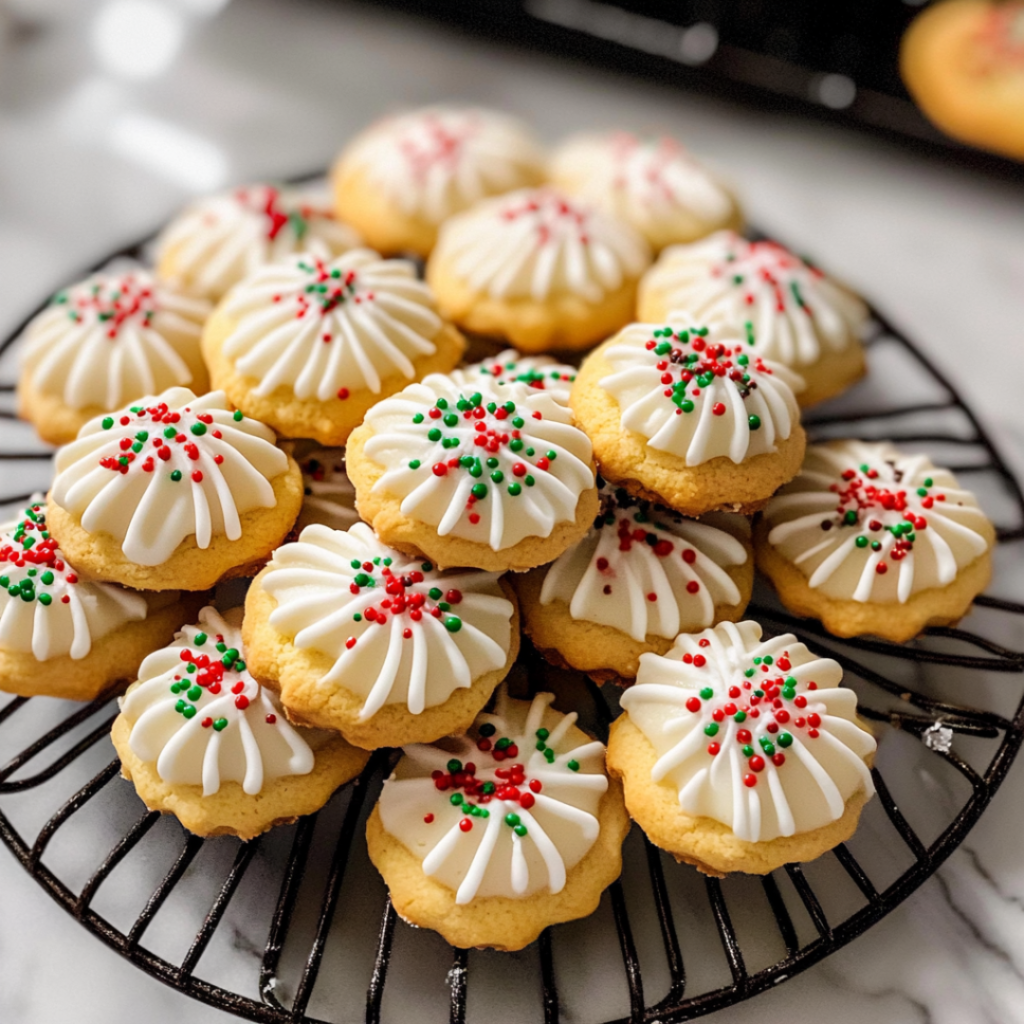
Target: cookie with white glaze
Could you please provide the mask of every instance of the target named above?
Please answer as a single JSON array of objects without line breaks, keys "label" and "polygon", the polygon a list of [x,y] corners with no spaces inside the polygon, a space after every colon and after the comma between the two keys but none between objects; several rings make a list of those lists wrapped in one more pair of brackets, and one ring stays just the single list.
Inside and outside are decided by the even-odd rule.
[{"label": "cookie with white glaze", "polygon": [[421,552],[440,566],[470,566],[495,571],[521,571],[550,562],[585,534],[599,508],[590,440],[574,423],[570,410],[545,393],[522,383],[503,385],[481,380],[474,386],[461,386],[452,378],[434,375],[375,406],[352,436],[347,451],[347,471],[356,486],[358,511],[384,541],[409,552]]},{"label": "cookie with white glaze", "polygon": [[764,875],[786,863],[812,860],[852,836],[864,804],[875,793],[870,769],[877,743],[857,716],[857,695],[841,685],[843,670],[836,660],[818,657],[790,634],[763,639],[757,622],[724,623],[695,635],[681,635],[667,655],[643,654],[636,684],[622,695],[623,714],[612,725],[608,746],[608,770],[623,781],[627,809],[653,843],[707,874],[722,875],[736,871]]},{"label": "cookie with white glaze", "polygon": [[680,632],[694,632],[727,619],[738,620],[749,602],[753,581],[753,556],[747,519],[714,512],[699,520],[684,517],[666,508],[637,499],[623,489],[600,481],[601,511],[587,535],[548,566],[510,577],[520,600],[524,630],[549,660],[587,673],[599,681],[627,682],[635,678],[643,652],[666,653]]},{"label": "cookie with white glaze", "polygon": [[778,488],[798,473],[806,444],[794,392],[801,380],[787,368],[756,355],[743,340],[727,330],[700,325],[678,313],[668,323],[632,324],[586,357],[573,386],[569,401],[577,422],[591,439],[602,476],[634,494],[693,517],[717,510],[751,513],[762,507]]},{"label": "cookie with white glaze", "polygon": [[383,260],[370,250],[358,249],[330,261],[304,253],[258,269],[239,283],[219,304],[203,332],[202,348],[214,387],[222,389],[236,407],[268,424],[283,436],[312,438],[325,445],[342,445],[373,404],[431,372],[448,372],[459,362],[465,347],[461,334],[439,314],[430,288],[416,278],[414,265],[404,260]]},{"label": "cookie with white glaze", "polygon": [[547,355],[525,356],[513,349],[505,349],[496,355],[454,370],[449,375],[460,385],[475,389],[476,384],[481,377],[496,384],[523,383],[536,390],[544,391],[561,404],[567,405],[572,383],[578,371],[576,367],[559,362]]},{"label": "cookie with white glaze", "polygon": [[233,286],[258,269],[300,252],[329,260],[363,244],[358,232],[337,218],[325,190],[314,187],[291,188],[255,183],[194,201],[168,225],[157,240],[156,271],[159,277],[215,302],[222,298]]},{"label": "cookie with white glaze", "polygon": [[337,214],[357,226],[370,246],[385,254],[411,253],[426,259],[434,247],[440,224],[482,199],[540,183],[544,176],[544,158],[541,148],[525,125],[508,115],[484,109],[434,106],[387,117],[368,127],[343,149],[331,174]]},{"label": "cookie with white glaze", "polygon": [[27,326],[20,341],[21,375],[17,387],[18,415],[32,423],[42,440],[58,445],[72,441],[86,422],[143,396],[160,392],[171,386],[188,386],[198,394],[208,390],[208,377],[199,344],[203,326],[212,309],[209,303],[155,279],[152,273],[139,267],[130,270],[97,273],[59,292]]},{"label": "cookie with white glaze", "polygon": [[696,160],[676,139],[663,135],[639,136],[623,131],[583,133],[566,140],[553,154],[549,170],[552,184],[634,226],[656,251],[673,244],[692,242],[722,228],[740,228],[743,217],[738,203],[725,184]]},{"label": "cookie with white glaze", "polygon": [[293,728],[286,718],[275,695],[259,685],[248,670],[240,629],[242,608],[233,608],[222,615],[209,605],[199,612],[197,624],[184,627],[169,645],[151,654],[140,666],[138,678],[120,701],[121,712],[114,723],[111,737],[122,763],[122,772],[149,809],[176,816],[185,828],[200,836],[234,835],[246,841],[269,829],[320,809],[337,788],[360,773],[368,760],[367,752],[354,748],[334,732]]},{"label": "cookie with white glaze", "polygon": [[867,369],[861,341],[870,318],[864,301],[844,286],[776,242],[765,240],[750,242],[732,231],[721,231],[700,242],[666,250],[641,281],[638,299],[638,317],[651,323],[668,317],[673,310],[684,310],[699,322],[719,325],[746,339],[752,352],[797,371],[805,385],[796,393],[799,404],[805,407],[837,395],[861,378]]},{"label": "cookie with white glaze", "polygon": [[206,590],[222,579],[253,574],[291,529],[302,503],[302,475],[293,458],[276,445],[274,431],[230,406],[219,390],[198,397],[186,388],[173,388],[85,424],[76,440],[55,453],[56,475],[46,504],[49,528],[72,562],[97,578],[144,590]]},{"label": "cookie with white glaze", "polygon": [[340,730],[351,743],[369,749],[412,742],[429,742],[467,728],[511,667],[519,647],[519,623],[514,594],[497,574],[471,570],[442,571],[419,557],[409,557],[381,542],[367,525],[360,522],[344,533],[317,524],[307,527],[296,542],[281,546],[248,591],[244,629],[251,670],[262,682],[278,691],[289,716],[296,723]]},{"label": "cookie with white glaze", "polygon": [[170,640],[176,630],[195,615],[205,595],[176,592],[141,593],[96,580],[70,562],[48,530],[44,500],[39,494],[16,520],[0,527],[0,690],[22,696],[48,696],[76,700],[91,700],[117,684],[133,679],[144,656]]},{"label": "cookie with white glaze", "polygon": [[524,353],[587,348],[632,320],[638,281],[652,259],[646,240],[629,224],[549,187],[519,191],[479,203],[444,223],[425,272],[443,312],[466,331],[506,340]]},{"label": "cookie with white glaze", "polygon": [[927,625],[952,625],[968,612],[974,598],[987,586],[992,574],[991,553],[996,533],[973,493],[962,488],[951,471],[935,466],[924,453],[904,453],[889,443],[843,440],[809,446],[801,473],[770,501],[755,531],[758,566],[771,579],[786,606],[797,613],[819,618],[831,633],[845,637],[871,633],[900,643],[913,638]]},{"label": "cookie with white glaze", "polygon": [[493,712],[480,714],[466,736],[449,738],[431,746],[408,746],[384,787],[366,827],[369,854],[388,886],[395,911],[412,925],[435,929],[454,947],[518,950],[535,940],[548,925],[587,916],[596,909],[602,893],[621,873],[621,847],[630,827],[619,784],[606,774],[603,746],[576,727],[576,713],[563,714],[552,708],[553,694],[541,693],[528,702],[510,699],[502,686]]}]

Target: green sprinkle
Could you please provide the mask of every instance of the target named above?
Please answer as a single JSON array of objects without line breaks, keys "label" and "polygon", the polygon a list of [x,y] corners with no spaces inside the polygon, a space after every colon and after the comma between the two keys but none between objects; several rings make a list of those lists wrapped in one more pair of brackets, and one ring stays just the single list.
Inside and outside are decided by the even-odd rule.
[{"label": "green sprinkle", "polygon": [[478,730],[479,735],[486,738],[492,736],[496,731],[496,727],[490,723],[483,723]]},{"label": "green sprinkle", "polygon": [[747,716],[746,712],[742,710],[738,710],[733,717],[734,721],[741,723],[746,720]]},{"label": "green sprinkle", "polygon": [[409,467],[410,469],[414,470],[419,468],[421,464],[421,461],[417,459],[410,460]]},{"label": "green sprinkle", "polygon": [[194,705],[188,704],[183,709],[182,713],[186,719],[190,719],[196,715],[197,711],[196,707]]},{"label": "green sprinkle", "polygon": [[226,728],[228,724],[228,720],[225,718],[219,718],[213,722],[213,727],[215,731],[219,732]]},{"label": "green sprinkle", "polygon": [[443,410],[448,408],[448,403],[446,399],[442,397],[437,399],[435,403],[436,407]]},{"label": "green sprinkle", "polygon": [[522,417],[513,417],[512,423],[514,428],[520,429],[526,424]]},{"label": "green sprinkle", "polygon": [[428,595],[432,600],[436,601],[443,596],[443,592],[440,588],[434,587],[429,590]]},{"label": "green sprinkle", "polygon": [[461,630],[462,626],[462,622],[461,619],[455,616],[450,616],[445,618],[444,623],[445,628],[451,633],[455,633]]},{"label": "green sprinkle", "polygon": [[490,475],[491,480],[495,483],[501,483],[504,478],[502,471],[498,470],[494,470]]},{"label": "green sprinkle", "polygon": [[573,759],[568,762],[566,766],[570,770],[574,772],[579,771],[580,765],[577,760]]},{"label": "green sprinkle", "polygon": [[186,703],[183,699],[179,699],[175,705],[175,709],[178,713],[182,713],[186,707]]},{"label": "green sprinkle", "polygon": [[444,424],[449,427],[453,427],[458,424],[459,418],[456,413],[448,413],[443,418]]},{"label": "green sprinkle", "polygon": [[435,442],[441,439],[442,433],[440,429],[435,427],[428,430],[428,440]]},{"label": "green sprinkle", "polygon": [[685,413],[689,413],[693,411],[694,407],[694,403],[691,400],[687,399],[680,403],[679,408]]},{"label": "green sprinkle", "polygon": [[762,660],[764,664],[769,665],[769,666],[773,664],[773,658],[770,654],[766,656],[764,656]]},{"label": "green sprinkle", "polygon": [[497,750],[503,751],[509,747],[512,743],[511,739],[506,737],[502,737],[497,740],[495,746]]},{"label": "green sprinkle", "polygon": [[514,452],[519,452],[524,446],[524,442],[518,438],[513,438],[509,443],[509,449]]},{"label": "green sprinkle", "polygon": [[849,510],[844,514],[843,521],[845,525],[853,525],[857,523],[858,519],[857,511]]},{"label": "green sprinkle", "polygon": [[710,687],[706,687],[700,690],[700,696],[704,701],[709,700],[713,697],[714,693],[713,689]]},{"label": "green sprinkle", "polygon": [[926,487],[919,487],[916,492],[919,496],[923,497],[927,496],[928,491]]},{"label": "green sprinkle", "polygon": [[748,418],[749,429],[753,431],[760,429],[761,425],[761,419],[756,415],[751,414]]},{"label": "green sprinkle", "polygon": [[108,416],[102,420],[102,425],[103,429],[107,430],[111,429],[114,424],[113,418]]},{"label": "green sprinkle", "polygon": [[524,478],[524,482],[527,487],[531,487],[535,485],[535,481],[532,475],[528,475]]},{"label": "green sprinkle", "polygon": [[744,756],[748,758],[754,755],[755,751],[752,745],[747,744],[742,747],[742,752]]},{"label": "green sprinkle", "polygon": [[856,546],[860,548],[864,548],[868,546],[869,541],[866,536],[861,535],[856,538]]},{"label": "green sprinkle", "polygon": [[428,561],[424,561],[421,565],[421,569],[425,572],[429,572],[433,570],[433,564]]},{"label": "green sprinkle", "polygon": [[933,479],[929,477],[924,480],[924,485],[927,489],[933,486]]},{"label": "green sprinkle", "polygon": [[424,419],[424,415],[421,413],[417,413],[412,416],[412,421],[414,424],[418,424],[422,423]]},{"label": "green sprinkle", "polygon": [[47,570],[42,574],[41,579],[42,583],[48,585],[52,584],[54,580],[54,576],[51,571]]},{"label": "green sprinkle", "polygon": [[197,436],[201,436],[205,434],[207,430],[207,428],[205,424],[201,422],[195,422],[190,429],[191,433]]},{"label": "green sprinkle", "polygon": [[538,739],[546,741],[550,736],[550,732],[545,728],[541,728],[535,731],[535,735]]},{"label": "green sprinkle", "polygon": [[556,460],[557,456],[557,452],[553,450],[549,450],[546,454],[547,458],[551,461]]},{"label": "green sprinkle", "polygon": [[449,799],[451,804],[457,806],[463,804],[463,794],[456,792],[451,795]]},{"label": "green sprinkle", "polygon": [[[233,415],[234,422],[240,422],[244,418],[241,410],[236,410]],[[226,720],[223,720],[226,726]],[[215,725],[216,728],[216,722]]]},{"label": "green sprinkle", "polygon": [[197,685],[189,688],[186,695],[191,701],[199,700],[202,695],[202,688]]},{"label": "green sprinkle", "polygon": [[545,759],[549,764],[554,762],[555,758],[555,752],[551,748],[547,748],[544,752]]},{"label": "green sprinkle", "polygon": [[471,492],[472,496],[478,500],[485,498],[487,494],[487,488],[485,484],[480,483],[473,485]]},{"label": "green sprinkle", "polygon": [[508,493],[512,496],[518,496],[521,492],[522,489],[519,483],[514,482],[508,486]]},{"label": "green sprinkle", "polygon": [[718,734],[719,728],[718,722],[709,722],[704,729],[705,734],[712,737]]},{"label": "green sprinkle", "polygon": [[180,481],[182,477],[181,470],[173,470],[170,474],[170,479],[175,482]]},{"label": "green sprinkle", "polygon": [[781,732],[778,737],[778,745],[783,748],[787,748],[793,743],[793,736],[787,732]]},{"label": "green sprinkle", "polygon": [[512,827],[519,825],[521,820],[518,814],[510,812],[505,815],[504,820],[506,824]]},{"label": "green sprinkle", "polygon": [[882,546],[880,542],[876,540],[871,542],[871,549],[876,552],[880,550]]},{"label": "green sprinkle", "polygon": [[748,678],[752,677],[755,673],[755,670],[752,668],[745,670],[744,675]]},{"label": "green sprinkle", "polygon": [[528,831],[525,825],[520,824],[515,826],[513,830],[517,836],[522,837],[526,836]]},{"label": "green sprinkle", "polygon": [[46,607],[52,603],[52,595],[45,593],[41,593],[38,597],[39,602]]}]

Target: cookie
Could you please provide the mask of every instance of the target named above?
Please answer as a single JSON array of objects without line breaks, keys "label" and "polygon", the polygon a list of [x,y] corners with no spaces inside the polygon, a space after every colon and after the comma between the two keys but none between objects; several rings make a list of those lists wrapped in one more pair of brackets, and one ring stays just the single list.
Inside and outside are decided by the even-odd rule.
[{"label": "cookie", "polygon": [[137,680],[126,692],[112,730],[112,740],[121,760],[123,777],[132,782],[147,808],[176,816],[185,828],[200,836],[233,835],[247,841],[275,826],[318,811],[338,788],[361,772],[369,757],[332,732],[293,728],[286,720],[276,696],[260,686],[247,669],[240,630],[241,607],[221,614],[207,606],[199,613],[198,624],[182,628],[172,643],[145,658]]},{"label": "cookie", "polygon": [[944,0],[920,12],[904,34],[900,52],[900,70],[906,87],[925,114],[941,130],[966,143],[1024,161],[1024,2],[990,2],[986,0]]},{"label": "cookie", "polygon": [[222,579],[253,574],[291,529],[302,503],[302,477],[294,460],[275,445],[275,435],[267,426],[230,409],[222,391],[197,397],[186,388],[174,388],[84,425],[77,440],[56,452],[56,476],[46,504],[49,528],[73,563],[97,578],[144,590],[206,590]]},{"label": "cookie", "polygon": [[549,356],[543,355],[525,356],[513,349],[506,349],[493,356],[453,371],[448,375],[461,386],[475,390],[479,378],[483,377],[500,385],[514,382],[525,383],[534,389],[544,391],[561,404],[568,405],[568,396],[577,373],[576,367],[558,362]]},{"label": "cookie", "polygon": [[722,329],[697,326],[680,314],[667,324],[633,324],[588,355],[571,390],[570,403],[577,422],[591,439],[602,476],[638,496],[666,505],[691,517],[717,510],[750,513],[763,506],[776,489],[799,472],[806,442],[793,389],[799,386],[799,377],[783,366],[758,357],[739,337]]},{"label": "cookie", "polygon": [[208,377],[199,346],[202,327],[212,308],[209,303],[157,281],[149,271],[137,268],[120,272],[100,272],[56,294],[46,309],[31,320],[20,341],[21,373],[17,388],[18,416],[31,422],[42,439],[56,445],[72,442],[85,422],[149,394],[175,386],[190,386],[197,394],[208,390]]},{"label": "cookie", "polygon": [[280,188],[266,184],[254,184],[197,200],[172,221],[156,241],[156,272],[163,280],[175,282],[190,292],[216,302],[236,284],[261,267],[301,252],[329,260],[363,244],[356,230],[336,218],[328,194],[318,187]]},{"label": "cookie", "polygon": [[302,473],[304,497],[301,510],[292,532],[296,535],[309,524],[319,523],[337,530],[346,530],[361,521],[355,506],[355,489],[346,472],[344,448],[321,448],[304,441],[292,450]]},{"label": "cookie", "polygon": [[996,532],[972,493],[961,488],[952,472],[935,466],[925,454],[903,453],[890,443],[843,440],[809,446],[802,472],[770,501],[755,531],[758,567],[771,579],[787,609],[819,619],[831,633],[844,637],[872,634],[900,643],[911,639],[928,625],[953,625],[969,611],[974,597],[987,586],[992,574],[991,554]]},{"label": "cookie", "polygon": [[623,489],[600,481],[601,511],[587,535],[550,565],[510,578],[519,597],[524,631],[551,661],[588,673],[598,681],[630,681],[636,676],[641,653],[666,653],[680,632],[693,632],[726,619],[738,620],[749,601],[753,582],[753,563],[749,523],[742,517],[713,513],[700,520],[686,518],[663,507],[638,500]]},{"label": "cookie", "polygon": [[853,835],[861,809],[875,791],[870,769],[877,743],[856,716],[857,695],[840,684],[843,672],[837,661],[816,656],[790,634],[763,640],[757,622],[724,623],[696,635],[681,635],[667,655],[643,654],[636,684],[622,695],[623,715],[613,723],[608,746],[608,770],[623,781],[627,810],[654,844],[711,876],[736,872],[766,874],[786,863],[812,860]]},{"label": "cookie", "polygon": [[356,489],[358,510],[384,541],[408,552],[421,552],[440,566],[470,566],[495,571],[522,571],[551,561],[584,535],[599,510],[590,440],[574,425],[572,414],[549,395],[522,383],[499,385],[481,380],[473,390],[441,375],[433,375],[375,406],[352,436],[347,451],[347,469]]},{"label": "cookie", "polygon": [[868,307],[852,292],[777,243],[766,240],[751,242],[731,231],[721,231],[696,244],[668,249],[642,279],[638,299],[638,317],[650,323],[662,320],[681,309],[701,323],[716,324],[746,339],[752,352],[797,371],[805,385],[796,393],[799,404],[806,407],[841,393],[866,373],[865,357],[861,342],[869,321]]},{"label": "cookie", "polygon": [[362,248],[330,261],[301,254],[263,268],[243,280],[218,306],[204,329],[202,347],[213,386],[224,390],[234,405],[272,427],[283,436],[312,438],[325,445],[342,445],[374,403],[431,372],[446,372],[456,366],[465,348],[461,334],[438,314],[429,287],[416,279],[413,264],[403,260],[385,260]]},{"label": "cookie", "polygon": [[317,524],[305,528],[297,542],[281,546],[248,591],[244,629],[251,670],[259,680],[279,692],[290,719],[298,723],[340,730],[351,743],[368,749],[434,740],[467,728],[511,667],[519,647],[519,622],[513,593],[494,573],[466,570],[443,573],[419,557],[411,558],[384,544],[361,522],[344,533]]},{"label": "cookie", "polygon": [[467,736],[449,738],[433,746],[409,746],[385,785],[366,827],[369,856],[387,883],[396,912],[412,925],[434,929],[454,946],[518,950],[535,940],[548,925],[587,916],[597,908],[601,894],[621,873],[621,847],[630,826],[619,785],[606,775],[603,746],[576,727],[576,713],[562,714],[552,708],[553,694],[543,692],[529,701],[511,700],[502,687],[493,713],[480,714]]},{"label": "cookie", "polygon": [[645,239],[627,224],[550,188],[529,189],[484,201],[445,222],[426,268],[427,280],[434,289],[441,311],[464,330],[504,340],[526,353],[588,348],[632,320],[638,280],[652,259]]},{"label": "cookie", "polygon": [[639,136],[623,131],[583,133],[567,140],[555,151],[550,164],[550,181],[557,187],[626,222],[642,234],[655,251],[674,244],[692,242],[720,229],[742,227],[742,214],[735,198],[719,179],[695,160],[679,142],[668,136]]},{"label": "cookie", "polygon": [[389,117],[370,126],[342,151],[331,174],[338,215],[357,226],[370,246],[385,254],[411,253],[426,259],[434,247],[440,225],[481,199],[540,183],[544,176],[544,158],[540,147],[526,127],[511,116],[483,109],[433,106]]}]

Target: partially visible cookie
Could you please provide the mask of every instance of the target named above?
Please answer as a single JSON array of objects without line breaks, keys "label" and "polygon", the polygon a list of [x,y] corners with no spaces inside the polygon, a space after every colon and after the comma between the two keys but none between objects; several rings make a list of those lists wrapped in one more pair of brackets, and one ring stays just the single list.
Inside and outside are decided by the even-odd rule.
[{"label": "partially visible cookie", "polygon": [[749,601],[754,577],[749,523],[743,517],[712,513],[698,521],[646,502],[601,481],[601,512],[586,536],[551,564],[511,578],[519,598],[524,630],[549,659],[588,673],[598,680],[631,681],[636,675],[643,652],[666,653],[680,632],[694,632],[725,619],[739,619]]},{"label": "partially visible cookie", "polygon": [[84,423],[142,397],[175,386],[188,386],[198,394],[208,390],[208,377],[199,346],[202,327],[212,308],[209,303],[156,280],[150,271],[139,268],[118,272],[99,272],[56,294],[48,307],[29,323],[20,341],[21,375],[17,390],[19,416],[31,422],[43,441],[60,445],[74,440]]},{"label": "partially visible cookie", "polygon": [[612,725],[608,748],[609,771],[623,782],[628,811],[654,844],[711,876],[739,872],[766,874],[786,863],[812,860],[852,836],[862,808],[875,791],[870,769],[877,743],[856,716],[857,700],[854,691],[840,686],[843,672],[837,661],[816,656],[791,633],[763,640],[757,622],[724,623],[695,635],[681,635],[667,655],[644,654],[636,684],[622,695],[623,715]]},{"label": "partially visible cookie", "polygon": [[699,325],[680,313],[665,324],[633,324],[588,355],[573,386],[569,401],[577,422],[590,437],[602,476],[641,497],[664,504],[691,517],[717,510],[751,513],[763,506],[771,495],[799,471],[806,443],[794,392],[800,378],[783,366],[760,358],[735,333]]},{"label": "partially visible cookie", "polygon": [[837,395],[857,381],[867,369],[861,340],[870,317],[865,303],[851,291],[777,243],[766,240],[751,242],[731,231],[721,231],[696,244],[668,248],[641,281],[637,314],[642,321],[655,322],[669,317],[673,310],[684,310],[698,322],[719,325],[749,342],[751,352],[797,371],[805,385],[796,392],[799,404],[805,407]]},{"label": "partially visible cookie", "polygon": [[770,501],[755,531],[758,565],[772,581],[788,609],[820,619],[831,633],[845,637],[869,633],[898,642],[910,640],[927,626],[953,624],[969,611],[974,597],[986,587],[992,575],[991,554],[996,532],[972,493],[962,488],[951,471],[935,466],[924,453],[904,453],[890,443],[844,440],[809,446],[802,472]]},{"label": "partially visible cookie", "polygon": [[543,355],[525,356],[513,349],[506,349],[494,356],[452,371],[449,376],[459,384],[474,390],[482,377],[486,383],[506,384],[518,382],[526,384],[532,389],[543,391],[562,404],[567,405],[572,383],[578,371],[576,367],[558,362],[549,356]]},{"label": "partially visible cookie", "polygon": [[600,133],[586,133],[569,138],[554,152],[549,169],[552,184],[628,223],[642,234],[656,252],[669,245],[692,242],[722,228],[740,228],[743,217],[735,197],[717,177],[695,160],[676,139],[664,135],[638,136],[622,130]]},{"label": "partially visible cookie", "polygon": [[343,448],[322,448],[307,442],[298,444],[293,451],[302,473],[304,494],[302,507],[293,531],[296,535],[307,525],[319,523],[337,530],[346,530],[361,520],[355,506],[355,489],[347,474],[345,466],[345,453]]},{"label": "partially visible cookie", "polygon": [[638,280],[652,259],[646,240],[631,226],[555,190],[547,187],[520,191],[481,202],[444,223],[426,269],[427,279],[434,289],[441,311],[466,331],[506,340],[524,353],[587,348],[625,325],[633,316]]},{"label": "partially visible cookie", "polygon": [[481,199],[540,183],[544,176],[543,152],[526,126],[506,114],[478,108],[432,106],[384,118],[361,132],[341,153],[331,175],[338,214],[356,226],[372,247],[388,255],[410,253],[426,258],[434,246],[441,223]]},{"label": "partially visible cookie", "polygon": [[453,946],[518,950],[535,940],[548,925],[587,916],[596,909],[602,893],[622,872],[621,846],[630,826],[618,784],[606,775],[603,746],[576,727],[576,713],[562,714],[552,708],[553,694],[543,693],[528,701],[511,700],[501,688],[494,712],[480,714],[466,736],[446,739],[433,746],[408,746],[384,788],[366,827],[369,855],[387,883],[396,912],[411,924],[436,930]]},{"label": "partially visible cookie", "polygon": [[121,713],[113,724],[112,739],[122,763],[122,776],[132,782],[148,809],[175,815],[186,829],[200,836],[234,835],[246,841],[269,829],[320,809],[337,788],[360,773],[369,757],[334,733],[293,728],[285,717],[275,696],[259,686],[248,670],[240,632],[241,608],[233,609],[222,615],[210,606],[200,611],[197,624],[184,627],[170,644],[145,658],[136,681],[121,700]]}]

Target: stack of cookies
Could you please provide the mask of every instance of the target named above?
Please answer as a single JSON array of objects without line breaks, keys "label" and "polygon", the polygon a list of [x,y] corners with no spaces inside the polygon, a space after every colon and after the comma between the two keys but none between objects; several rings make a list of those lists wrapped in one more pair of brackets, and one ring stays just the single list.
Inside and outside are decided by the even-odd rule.
[{"label": "stack of cookies", "polygon": [[[746,240],[735,195],[673,140],[608,133],[571,138],[548,158],[526,128],[507,116],[477,109],[427,108],[378,122],[344,148],[332,174],[333,194],[257,185],[195,203],[160,238],[156,270],[98,276],[60,294],[26,331],[20,410],[58,450],[52,490],[5,532],[0,617],[0,687],[81,698],[130,681],[112,734],[125,772],[149,807],[175,814],[194,833],[249,836],[318,808],[380,748],[402,748],[366,828],[369,851],[400,915],[464,947],[522,948],[550,924],[587,915],[621,870],[621,845],[634,820],[655,844],[708,873],[764,872],[819,855],[850,836],[872,791],[874,743],[836,662],[743,618],[759,566],[788,607],[841,636],[869,633],[904,642],[929,624],[956,622],[988,581],[994,532],[972,495],[924,456],[854,439],[807,447],[800,409],[838,394],[863,376],[867,307],[851,291],[774,242]],[[582,732],[565,696],[507,682],[525,638],[551,663],[624,688],[607,748]],[[254,576],[241,608],[217,585]]]}]

